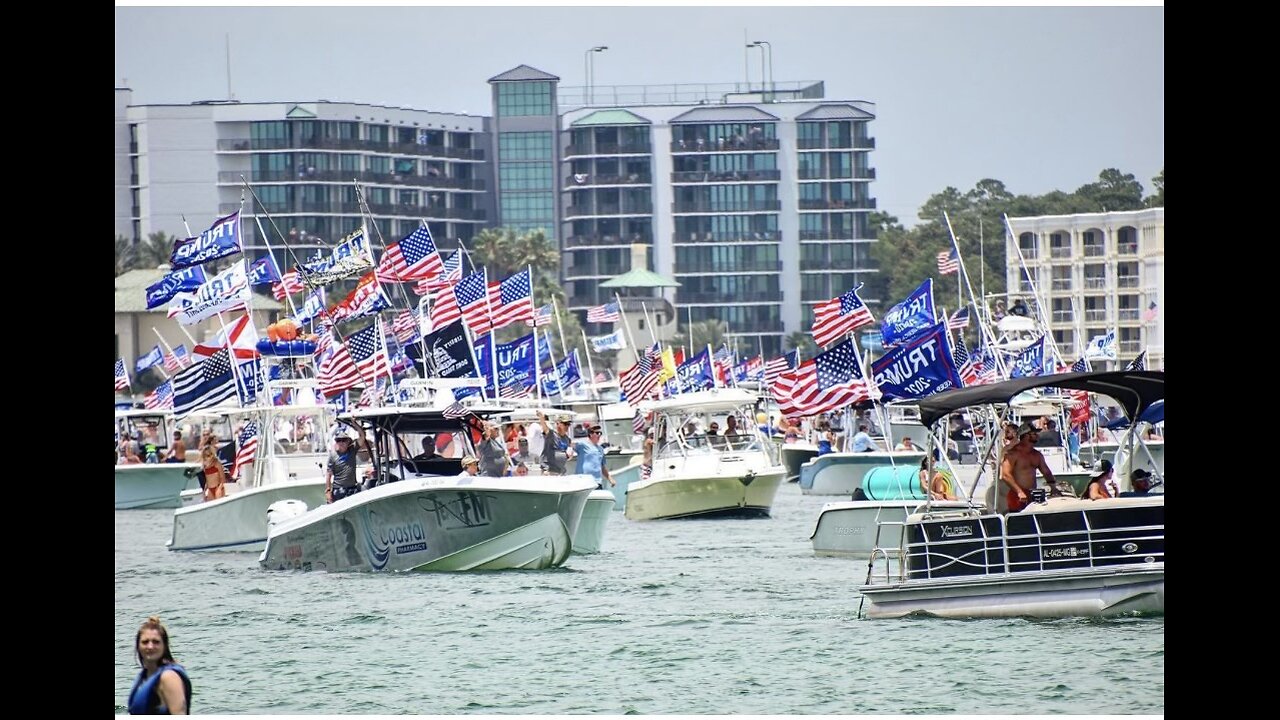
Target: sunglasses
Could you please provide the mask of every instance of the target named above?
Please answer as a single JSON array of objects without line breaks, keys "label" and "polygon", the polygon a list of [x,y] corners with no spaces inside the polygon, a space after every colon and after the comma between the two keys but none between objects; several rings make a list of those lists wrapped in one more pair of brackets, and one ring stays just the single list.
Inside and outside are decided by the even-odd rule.
[{"label": "sunglasses", "polygon": [[602,434],[601,431],[591,431],[590,430],[589,435],[598,435]]}]

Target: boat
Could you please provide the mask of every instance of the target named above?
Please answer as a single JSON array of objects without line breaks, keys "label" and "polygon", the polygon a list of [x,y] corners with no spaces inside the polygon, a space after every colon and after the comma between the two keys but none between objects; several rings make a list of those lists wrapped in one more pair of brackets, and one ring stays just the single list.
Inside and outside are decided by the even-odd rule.
[{"label": "boat", "polygon": [[[180,508],[182,491],[200,488],[196,474],[200,469],[199,463],[185,462],[168,463],[162,462],[122,463],[117,449],[117,463],[115,467],[115,510]],[[135,433],[146,433],[162,454],[172,436],[172,412],[142,409],[122,409],[115,412],[117,447],[121,437],[135,437]]]},{"label": "boat", "polygon": [[818,446],[814,443],[804,440],[797,439],[789,442],[784,440],[780,447],[781,456],[786,472],[785,482],[798,482],[801,474],[801,466],[818,456]]},{"label": "boat", "polygon": [[[877,542],[865,583],[859,587],[867,618],[890,618],[919,614],[951,618],[1108,616],[1133,613],[1164,613],[1164,495],[1156,494],[1094,501],[1050,494],[1054,489],[1036,489],[1030,505],[1017,513],[1003,514],[996,509],[935,509],[929,505],[896,524],[903,540],[896,547]],[[1122,405],[1127,416],[1134,419],[1164,395],[1164,373],[1152,371],[1113,371],[1058,374],[1012,380],[941,393],[921,400],[921,423],[928,426],[956,410],[974,405],[1007,404],[1016,394],[1039,387],[1055,387],[1109,395]],[[882,562],[877,570],[876,558],[900,557],[900,562]]]},{"label": "boat", "polygon": [[258,429],[256,460],[242,470],[240,480],[227,484],[226,496],[206,502],[197,491],[189,504],[174,511],[171,537],[165,544],[169,550],[261,552],[265,545],[268,527],[268,509],[277,502],[294,499],[309,508],[325,504],[326,463],[328,456],[326,436],[332,417],[329,406],[317,399],[318,383],[313,377],[268,380],[261,397],[268,400],[278,395],[287,403],[225,410],[227,417],[240,423],[256,422]]},{"label": "boat", "polygon": [[472,404],[463,417],[436,407],[394,407],[359,409],[339,417],[339,422],[372,430],[374,487],[297,514],[283,513],[272,521],[259,563],[266,570],[296,569],[344,572],[449,571],[554,568],[567,560],[589,496],[596,487],[595,479],[585,475],[505,477],[460,476],[461,459],[438,457],[414,459],[409,448],[420,448],[423,438],[448,433],[459,447],[475,455],[471,423],[508,409]]},{"label": "boat", "polygon": [[[761,434],[754,421],[757,394],[738,388],[718,388],[679,394],[667,399],[639,403],[641,412],[655,412],[655,448],[650,476],[630,483],[626,493],[625,517],[630,520],[644,520],[716,516],[769,517],[778,488],[786,475],[775,444]],[[712,420],[729,414],[736,415],[740,434],[729,437],[684,432],[690,424],[705,430]]]},{"label": "boat", "polygon": [[868,452],[833,452],[817,456],[801,466],[799,485],[803,495],[837,495],[851,497],[862,485],[866,474],[876,468],[886,466],[917,468],[924,455],[924,451],[888,451],[879,450]]}]

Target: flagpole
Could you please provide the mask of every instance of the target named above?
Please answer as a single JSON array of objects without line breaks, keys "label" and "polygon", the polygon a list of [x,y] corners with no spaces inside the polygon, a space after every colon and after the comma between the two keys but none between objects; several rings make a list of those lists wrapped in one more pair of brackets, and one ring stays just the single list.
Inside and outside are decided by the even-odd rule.
[{"label": "flagpole", "polygon": [[[552,345],[549,337],[547,341],[551,366],[551,371],[554,377],[559,394],[563,402],[565,395],[560,373],[557,366]],[[537,355],[538,341],[538,332],[535,324],[534,330],[535,360]],[[541,397],[542,387],[539,379],[538,388],[539,397]],[[540,366],[540,360],[536,362]]]},{"label": "flagpole", "polygon": [[[686,341],[686,347],[691,358],[692,354],[693,335],[692,306],[687,304],[688,331]],[[680,385],[679,381],[677,384]]]},{"label": "flagpole", "polygon": [[[1007,377],[1008,373],[999,352],[996,350],[995,335],[987,323],[978,323],[979,334],[983,337],[985,346],[992,348],[992,356],[1002,377]],[[960,273],[964,276],[965,282],[969,289],[970,298],[976,309],[978,305],[977,300],[973,297],[972,284],[968,279],[967,270],[962,254],[959,252],[958,245],[948,214],[944,210],[943,214],[953,246],[956,250]]]},{"label": "flagpole", "polygon": [[[662,346],[656,336],[656,332],[652,321],[647,310],[647,304],[642,301],[641,304],[646,323],[649,327],[651,338],[654,345],[658,347],[658,363],[661,367],[661,360]],[[656,389],[658,399],[662,397],[665,391],[665,381],[659,383]],[[638,362],[638,352],[637,354],[637,364]],[[646,348],[646,353],[648,352],[648,348]]]},{"label": "flagpole", "polygon": [[586,355],[591,381],[587,384],[590,394],[593,398],[597,396],[595,389],[595,374],[593,364],[591,358],[590,346],[585,335],[585,329],[580,327],[584,344],[584,354]]},{"label": "flagpole", "polygon": [[[563,331],[563,329],[559,314],[558,305],[555,294],[552,294],[551,299],[552,299],[553,311],[562,345],[562,352],[563,356],[567,357],[569,353],[569,349]],[[583,351],[586,352],[585,346]]]},{"label": "flagpole", "polygon": [[[1012,243],[1017,252],[1022,270],[1028,270],[1020,246],[1009,222],[1007,212],[1002,216],[1009,238],[1013,239]],[[1048,324],[1041,313],[1039,317],[1039,323],[1042,328],[1042,332],[1046,335],[1054,353],[1058,358],[1058,364],[1061,364],[1062,355],[1058,348]],[[1033,273],[1027,272],[1027,280],[1031,288],[1032,294],[1038,307],[1043,309],[1047,306],[1042,299],[1036,282],[1032,277]]]},{"label": "flagpole", "polygon": [[619,294],[615,291],[614,296],[617,304],[620,317],[622,321],[624,333],[631,346],[633,353],[633,366],[638,363],[639,351],[632,335],[631,329],[621,302]]},{"label": "flagpole", "polygon": [[[280,267],[274,256],[274,252],[267,238],[267,234],[261,223],[256,213],[254,219],[263,240],[264,246],[267,248],[268,256],[280,279],[283,288],[283,273],[280,272]],[[286,286],[283,292],[292,316],[297,316],[298,313]],[[242,204],[243,202],[243,191],[242,193]]]},{"label": "flagpole", "polygon": [[493,379],[494,399],[497,400],[500,396],[500,391],[498,379],[498,359],[496,353],[496,333],[493,327],[492,306],[490,300],[487,276],[487,265],[482,268],[483,274],[483,292],[482,296],[484,301],[490,326],[488,330],[489,339],[491,347],[491,368],[493,371]]},{"label": "flagpole", "polygon": [[713,383],[713,388],[717,389],[721,387],[715,372],[715,368],[714,353],[709,342],[705,345],[708,355],[708,368],[712,377]]}]

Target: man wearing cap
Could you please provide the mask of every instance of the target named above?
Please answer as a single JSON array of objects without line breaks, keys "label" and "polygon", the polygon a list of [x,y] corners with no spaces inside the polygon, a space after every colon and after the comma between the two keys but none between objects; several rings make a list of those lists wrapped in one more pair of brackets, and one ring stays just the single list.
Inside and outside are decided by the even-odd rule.
[{"label": "man wearing cap", "polygon": [[1039,429],[1030,422],[1025,422],[1018,428],[1018,442],[1006,448],[1000,468],[1000,478],[1007,490],[1006,501],[1008,512],[1017,512],[1028,504],[1030,491],[1035,487],[1035,474],[1038,469],[1049,487],[1053,486],[1055,479],[1043,456],[1034,446],[1039,436]]},{"label": "man wearing cap", "polygon": [[471,455],[466,455],[461,462],[463,468],[458,477],[473,477],[478,475],[479,465],[478,459]]},{"label": "man wearing cap", "polygon": [[571,417],[564,415],[559,416],[556,420],[554,431],[548,428],[545,414],[539,411],[539,422],[545,438],[541,461],[546,468],[547,474],[554,475],[564,475],[567,471],[567,460],[572,456],[572,440],[569,434]]},{"label": "man wearing cap", "polygon": [[1130,476],[1132,490],[1126,491],[1119,493],[1119,497],[1144,497],[1150,495],[1151,483],[1151,473],[1144,469],[1141,468],[1133,470]]},{"label": "man wearing cap", "polygon": [[334,449],[330,451],[327,462],[326,481],[326,501],[332,503],[357,492],[361,489],[357,476],[357,455],[363,452],[367,459],[369,450],[364,428],[359,428],[360,437],[358,443],[354,443],[350,431],[346,425],[339,425],[334,433]]},{"label": "man wearing cap", "polygon": [[498,423],[485,423],[485,439],[477,445],[477,450],[480,462],[480,474],[491,477],[500,477],[506,474],[507,466],[507,453],[506,446],[500,436]]},{"label": "man wearing cap", "polygon": [[604,463],[604,450],[599,444],[602,437],[602,428],[598,425],[593,425],[589,428],[587,438],[576,441],[574,448],[577,454],[576,473],[590,475],[596,478],[598,488],[604,489],[606,480],[609,486],[616,485]]}]

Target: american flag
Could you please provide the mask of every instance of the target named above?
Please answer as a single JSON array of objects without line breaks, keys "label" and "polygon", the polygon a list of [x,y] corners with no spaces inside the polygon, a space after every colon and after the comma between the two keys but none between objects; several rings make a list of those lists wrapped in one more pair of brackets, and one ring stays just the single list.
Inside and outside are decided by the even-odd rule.
[{"label": "american flag", "polygon": [[1146,358],[1147,352],[1145,349],[1130,362],[1129,362],[1125,368],[1126,371],[1142,371],[1146,370]]},{"label": "american flag", "polygon": [[460,319],[462,315],[455,296],[454,287],[445,287],[438,291],[433,302],[429,315],[433,331],[446,326]]},{"label": "american flag", "polygon": [[166,380],[153,390],[144,396],[144,408],[149,409],[172,408],[173,404],[172,380]]},{"label": "american flag", "polygon": [[[485,271],[470,273],[451,288],[456,306],[466,325],[478,335],[488,332],[491,327],[489,316],[489,293],[486,286]],[[439,328],[439,321],[433,317],[433,321]]]},{"label": "american flag", "polygon": [[633,423],[632,425],[634,434],[643,434],[646,426],[646,421],[644,415],[637,409],[633,418]]},{"label": "american flag", "polygon": [[940,274],[944,275],[957,273],[959,270],[958,254],[953,246],[950,250],[942,251],[937,254],[937,263]]},{"label": "american flag", "polygon": [[372,324],[348,336],[345,344],[363,380],[370,385],[374,385],[379,376],[389,375],[389,361],[379,328],[380,322],[376,321]]},{"label": "american flag", "polygon": [[499,397],[503,398],[512,399],[526,398],[532,396],[533,392],[533,385],[525,386],[514,383],[510,385],[499,387]]},{"label": "american flag", "polygon": [[462,256],[461,251],[455,251],[451,256],[443,261],[441,270],[438,275],[433,278],[418,281],[414,287],[415,293],[421,296],[426,296],[436,290],[450,287],[462,278]]},{"label": "american flag", "polygon": [[637,365],[641,368],[641,371],[646,373],[661,366],[661,348],[660,343],[655,343],[648,347],[645,351],[638,359]]},{"label": "american flag", "polygon": [[537,327],[551,323],[553,319],[553,307],[550,303],[536,309],[533,314],[533,318],[525,321],[525,324],[532,327]]},{"label": "american flag", "polygon": [[403,344],[413,343],[419,336],[419,314],[417,308],[413,309],[406,309],[397,314],[393,322],[392,330],[396,339]]},{"label": "american flag", "polygon": [[124,362],[122,358],[118,358],[115,363],[115,390],[123,390],[131,388],[130,380],[127,373]]},{"label": "american flag", "polygon": [[492,315],[492,329],[497,330],[516,322],[531,320],[533,316],[531,277],[530,268],[504,279],[497,287],[491,284],[489,302]]},{"label": "american flag", "polygon": [[648,371],[643,369],[641,362],[622,372],[620,378],[620,387],[626,397],[627,403],[636,407],[641,401],[653,396],[659,385],[659,366],[655,366],[650,360]]},{"label": "american flag", "polygon": [[174,412],[176,416],[183,417],[196,410],[212,406],[224,400],[237,396],[236,379],[230,363],[229,351],[224,348],[217,351],[207,359],[181,371],[172,378],[174,397]]},{"label": "american flag", "polygon": [[620,318],[619,307],[617,301],[598,306],[589,308],[587,315],[587,321],[594,323],[619,322]]},{"label": "american flag", "polygon": [[1077,373],[1089,372],[1091,368],[1090,364],[1086,358],[1080,357],[1070,368],[1070,372]]},{"label": "american flag", "polygon": [[980,344],[976,352],[971,354],[971,360],[977,374],[977,384],[986,384],[995,382],[999,379],[999,370],[994,356],[988,346]]},{"label": "american flag", "polygon": [[439,276],[444,267],[436,246],[426,226],[420,226],[406,237],[386,248],[376,271],[379,279],[393,281],[419,281],[435,279]]},{"label": "american flag", "polygon": [[181,369],[186,365],[190,363],[190,359],[184,345],[180,344],[179,346],[174,347],[170,353],[166,353],[164,361],[164,366],[167,371],[173,373]]},{"label": "american flag", "polygon": [[240,479],[241,471],[256,459],[256,453],[258,448],[259,432],[259,427],[256,420],[250,420],[241,431],[237,439],[237,450],[231,474],[231,478]]},{"label": "american flag", "polygon": [[345,345],[334,342],[330,330],[321,331],[318,344],[317,379],[322,393],[327,397],[331,397],[360,384],[361,378]]},{"label": "american flag", "polygon": [[857,293],[862,283],[838,297],[816,305],[815,309],[814,324],[812,332],[816,343],[820,346],[825,346],[861,326],[874,323],[873,317]]},{"label": "american flag", "polygon": [[443,409],[442,413],[445,418],[454,419],[458,419],[466,416],[468,413],[467,409],[459,402],[455,402]]},{"label": "american flag", "polygon": [[306,288],[300,279],[297,271],[291,271],[281,275],[281,282],[273,284],[272,289],[273,297],[278,301],[284,302],[286,295],[291,295],[302,291]]},{"label": "american flag", "polygon": [[969,327],[970,317],[969,308],[966,306],[951,314],[947,322],[948,329],[963,329]]},{"label": "american flag", "polygon": [[1157,303],[1152,301],[1143,313],[1142,317],[1144,322],[1154,322],[1158,316]]},{"label": "american flag", "polygon": [[641,476],[642,480],[647,480],[651,477],[652,471],[652,464],[646,464],[642,463],[641,468]]},{"label": "american flag", "polygon": [[765,364],[764,375],[766,386],[772,387],[781,375],[794,367],[798,364],[800,350],[796,349],[777,358],[772,359]]},{"label": "american flag", "polygon": [[956,337],[952,353],[953,359],[964,386],[967,387],[978,384],[978,374],[974,364],[974,360],[969,352],[961,334]]},{"label": "american flag", "polygon": [[846,340],[814,358],[803,363],[794,370],[783,374],[772,390],[783,414],[789,417],[810,416],[842,408],[869,398],[869,386],[861,374],[851,340]]}]

